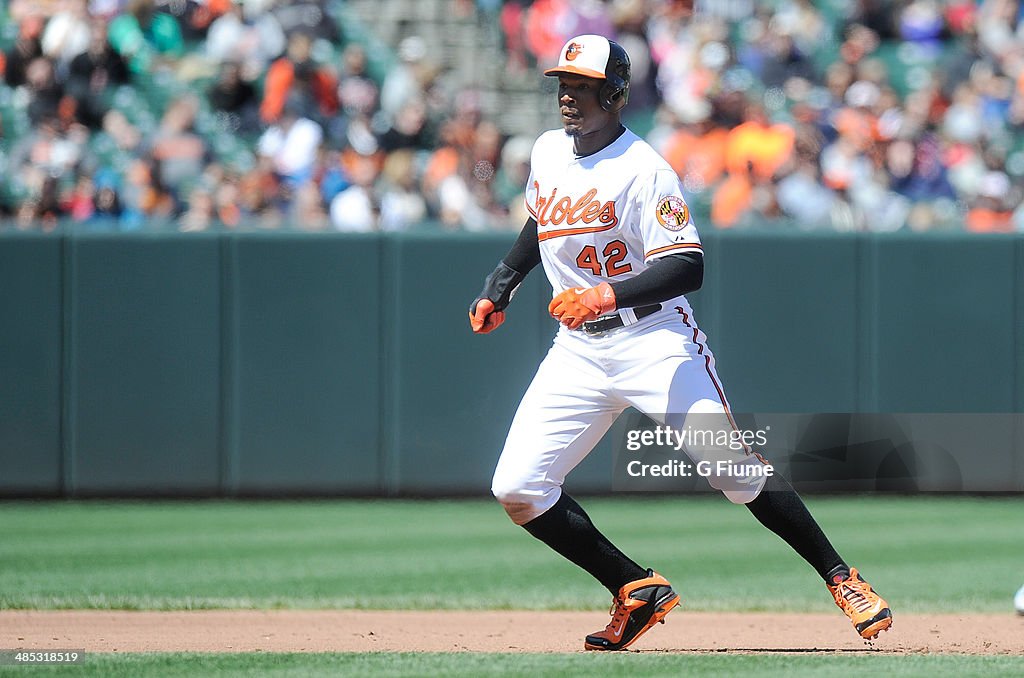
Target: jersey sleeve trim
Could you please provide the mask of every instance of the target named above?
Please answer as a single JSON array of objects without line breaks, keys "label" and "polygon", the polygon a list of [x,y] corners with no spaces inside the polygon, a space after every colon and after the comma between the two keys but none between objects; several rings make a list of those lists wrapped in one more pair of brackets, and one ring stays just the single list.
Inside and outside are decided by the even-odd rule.
[{"label": "jersey sleeve trim", "polygon": [[644,257],[645,261],[653,256],[667,252],[683,250],[693,250],[702,251],[702,246],[698,243],[678,243],[654,249],[645,253]]},{"label": "jersey sleeve trim", "polygon": [[604,225],[593,227],[586,227],[554,230],[545,232],[538,232],[538,238],[539,242],[554,238],[568,236],[600,232],[612,229],[617,225],[617,222],[608,225]]}]

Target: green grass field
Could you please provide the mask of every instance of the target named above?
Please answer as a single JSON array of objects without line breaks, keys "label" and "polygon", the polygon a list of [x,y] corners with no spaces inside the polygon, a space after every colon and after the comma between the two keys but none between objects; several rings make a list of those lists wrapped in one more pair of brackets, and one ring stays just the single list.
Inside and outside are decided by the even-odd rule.
[{"label": "green grass field", "polygon": [[[606,609],[608,596],[600,586],[510,523],[495,502],[465,501],[152,502],[0,502],[0,609],[362,608],[367,609]],[[1009,612],[1013,592],[1024,580],[1024,523],[1020,498],[914,497],[811,497],[808,504],[842,554],[903,612]],[[11,676],[47,670],[76,675],[625,675],[716,674],[850,675],[854,670],[911,675],[1022,675],[1024,664],[1020,657],[808,655],[463,655],[429,654],[237,655],[93,655],[84,666],[6,670]],[[835,610],[816,575],[776,537],[762,528],[746,511],[714,495],[683,499],[631,497],[581,500],[598,525],[632,557],[666,574],[684,594],[688,610]]]},{"label": "green grass field", "polygon": [[[602,609],[608,606],[604,589],[507,520],[497,503],[483,501],[208,502],[193,503],[91,502],[0,503],[0,608],[192,609],[197,608],[534,609]],[[883,592],[897,592],[902,611],[1007,611],[1008,599],[1024,579],[1024,525],[1020,498],[812,498],[807,502],[840,552]],[[779,539],[761,527],[744,508],[710,496],[686,500],[633,498],[582,500],[597,524],[634,559],[667,575],[685,592],[688,610],[832,610],[832,604],[814,573]]]},{"label": "green grass field", "polygon": [[213,676],[220,678],[256,676],[286,677],[309,676],[370,676],[377,678],[432,676],[476,678],[530,676],[630,677],[675,677],[683,675],[744,676],[780,675],[801,677],[898,676],[1020,676],[1024,663],[1019,658],[1007,657],[939,655],[903,657],[859,655],[853,656],[618,654],[490,654],[418,653],[230,654],[170,654],[92,655],[84,665],[53,667],[18,667],[1,676],[48,675],[105,678],[134,678],[138,676],[184,677]]}]

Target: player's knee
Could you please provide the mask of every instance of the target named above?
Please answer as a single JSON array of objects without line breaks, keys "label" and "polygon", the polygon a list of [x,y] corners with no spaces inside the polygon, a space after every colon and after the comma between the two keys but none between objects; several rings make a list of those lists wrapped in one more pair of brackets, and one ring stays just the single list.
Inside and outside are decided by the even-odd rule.
[{"label": "player's knee", "polygon": [[542,490],[526,488],[517,483],[500,483],[496,481],[492,486],[492,493],[502,506],[511,520],[518,525],[522,525],[544,513],[557,501],[560,493],[557,487]]},{"label": "player's knee", "polygon": [[517,525],[523,525],[534,519],[537,515],[532,504],[524,502],[508,501],[503,501],[499,500],[511,520]]},{"label": "player's knee", "polygon": [[522,525],[531,520],[538,515],[530,498],[515,491],[497,488],[492,488],[492,492],[511,520],[518,525]]},{"label": "player's knee", "polygon": [[721,491],[728,500],[735,504],[748,504],[757,498],[765,485],[766,477],[762,475],[757,476],[753,476],[743,481],[738,481],[732,478],[726,479],[718,479],[720,482],[711,482],[712,486]]},{"label": "player's knee", "polygon": [[721,466],[716,465],[711,467],[719,471],[708,476],[708,482],[713,488],[722,492],[729,501],[735,504],[747,504],[757,498],[764,487],[771,467],[763,463],[756,457],[751,456],[741,461],[728,463]]},{"label": "player's knee", "polygon": [[739,505],[743,505],[748,504],[756,499],[759,495],[764,485],[763,481],[755,487],[750,487],[739,490],[723,490],[723,493],[730,502]]},{"label": "player's knee", "polygon": [[511,520],[518,525],[524,524],[533,518],[531,503],[515,492],[509,492],[492,488],[492,492]]}]

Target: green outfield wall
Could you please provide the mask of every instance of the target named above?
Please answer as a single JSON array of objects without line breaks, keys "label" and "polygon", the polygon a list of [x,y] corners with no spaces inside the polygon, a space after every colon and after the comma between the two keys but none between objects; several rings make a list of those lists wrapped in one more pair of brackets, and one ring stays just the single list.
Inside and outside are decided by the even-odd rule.
[{"label": "green outfield wall", "polygon": [[[522,286],[500,331],[477,337],[468,331],[467,306],[513,238],[512,234],[343,235],[276,232],[187,234],[0,234],[0,496],[171,496],[484,494],[514,410],[557,326],[545,313],[550,291],[539,270]],[[1024,413],[1024,237],[981,236],[707,233],[705,288],[690,297],[734,409],[745,412],[849,413],[853,412]],[[971,453],[978,468],[954,489],[1024,491],[1023,431],[1013,429]],[[577,491],[608,490],[612,444],[608,438],[573,474],[568,485]]]}]

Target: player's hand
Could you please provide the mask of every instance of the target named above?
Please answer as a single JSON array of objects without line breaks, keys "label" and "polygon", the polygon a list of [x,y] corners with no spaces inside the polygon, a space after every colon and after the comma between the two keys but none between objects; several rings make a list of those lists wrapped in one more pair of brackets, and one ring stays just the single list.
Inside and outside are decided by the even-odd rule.
[{"label": "player's hand", "polygon": [[494,303],[489,299],[484,298],[476,300],[471,306],[469,313],[469,319],[471,328],[474,333],[486,334],[494,330],[504,322],[505,316],[504,311],[495,311]]},{"label": "player's hand", "polygon": [[548,309],[550,314],[571,330],[577,329],[584,323],[595,319],[616,309],[616,301],[614,292],[609,283],[605,282],[595,287],[585,289],[579,288],[570,288],[557,295],[551,302]]}]

